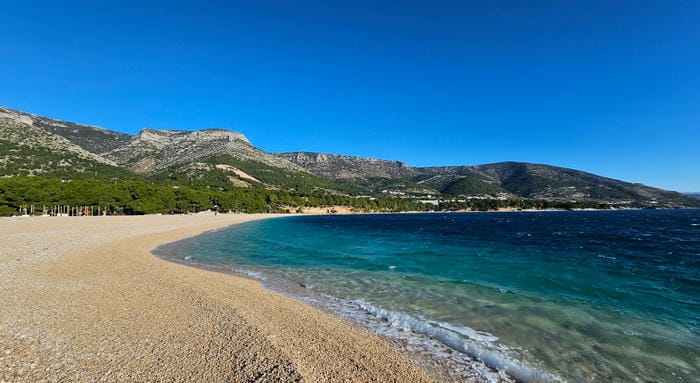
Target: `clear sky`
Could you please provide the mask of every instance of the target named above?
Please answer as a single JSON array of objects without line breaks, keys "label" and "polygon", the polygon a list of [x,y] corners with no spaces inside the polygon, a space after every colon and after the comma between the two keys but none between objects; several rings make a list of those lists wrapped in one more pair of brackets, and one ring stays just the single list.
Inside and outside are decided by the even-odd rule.
[{"label": "clear sky", "polygon": [[402,160],[413,166],[478,164],[510,160],[552,164],[679,191],[700,191],[700,1],[437,1],[161,1],[0,1],[0,105],[49,116],[130,133],[146,128],[176,129],[227,128],[245,133],[256,146],[268,151],[314,151]]}]

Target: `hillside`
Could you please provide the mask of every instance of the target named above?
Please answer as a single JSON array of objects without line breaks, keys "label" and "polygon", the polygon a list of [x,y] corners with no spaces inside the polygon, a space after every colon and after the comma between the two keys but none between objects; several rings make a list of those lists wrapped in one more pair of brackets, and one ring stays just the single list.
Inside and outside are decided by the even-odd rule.
[{"label": "hillside", "polygon": [[389,190],[399,190],[411,192],[415,194],[435,194],[435,190],[416,183],[412,180],[416,175],[416,171],[403,162],[352,156],[305,152],[289,152],[276,155],[305,169],[311,173],[330,180],[341,186],[347,191],[357,194],[370,194],[385,193]]},{"label": "hillside", "polygon": [[[81,130],[87,132],[81,142],[86,143],[90,141],[91,132],[93,128],[69,123],[64,123],[35,116],[0,107],[0,176],[19,176],[28,175],[32,176],[83,177],[96,177],[100,178],[121,177],[132,177],[131,173],[109,160],[72,142],[68,139],[58,134],[51,132],[52,127],[62,132],[70,129],[73,136],[81,136]],[[113,135],[107,134],[111,137],[120,137],[119,132]]]},{"label": "hillside", "polygon": [[547,165],[515,162],[504,162],[491,164],[468,166],[424,167],[413,168],[401,163],[361,158],[325,154],[307,153],[284,153],[284,157],[318,175],[341,181],[350,179],[375,191],[388,187],[395,192],[418,194],[440,193],[447,196],[510,199],[518,198],[550,201],[573,202],[593,201],[623,206],[659,206],[670,207],[697,206],[697,201],[683,194],[599,176],[581,171]]},{"label": "hillside", "polygon": [[345,180],[380,178],[398,178],[415,176],[415,171],[402,162],[398,161],[391,161],[342,155],[332,155],[320,153],[302,152],[290,152],[288,153],[280,153],[276,155],[288,160],[302,167],[311,172],[324,177],[337,180],[347,179]]},{"label": "hillside", "polygon": [[565,203],[594,202],[617,206],[644,207],[669,207],[700,206],[700,199],[678,193],[608,178],[576,170],[540,164],[509,162],[468,166],[410,167],[405,162],[307,152],[269,153],[256,147],[241,133],[220,129],[190,131],[145,129],[135,136],[101,128],[48,118],[0,107],[0,176],[41,176],[68,179],[80,178],[140,180],[171,187],[192,187],[223,191],[241,188],[253,188],[284,191],[302,194],[323,193],[334,195],[358,195],[389,196],[419,199],[466,200],[475,199],[549,201]]},{"label": "hillside", "polygon": [[87,175],[100,178],[126,178],[143,177],[159,183],[221,188],[244,187],[260,187],[310,191],[318,189],[333,190],[339,188],[334,183],[311,174],[303,168],[284,159],[254,147],[243,134],[222,129],[212,129],[197,131],[157,130],[145,129],[136,135],[129,135],[93,126],[71,123],[0,107],[0,175],[40,175],[61,177]]},{"label": "hillside", "polygon": [[284,159],[254,147],[242,133],[219,129],[210,129],[197,131],[156,130],[144,129],[125,144],[111,151],[104,153],[104,157],[133,172],[157,180],[214,187],[243,187],[260,186],[292,190],[334,188],[333,184],[311,174],[303,168]]},{"label": "hillside", "polygon": [[211,129],[199,131],[185,131],[144,129],[137,135],[110,151],[102,155],[107,158],[122,166],[127,167],[137,173],[146,175],[160,173],[174,166],[202,162],[211,157],[225,154],[242,161],[251,161],[286,170],[303,172],[304,169],[280,158],[255,148],[244,135],[236,132],[219,129]]}]

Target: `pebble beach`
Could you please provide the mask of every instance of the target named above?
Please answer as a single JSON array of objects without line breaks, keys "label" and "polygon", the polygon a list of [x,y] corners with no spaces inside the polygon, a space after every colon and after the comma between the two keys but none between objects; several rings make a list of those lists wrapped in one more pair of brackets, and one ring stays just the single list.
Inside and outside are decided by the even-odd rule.
[{"label": "pebble beach", "polygon": [[225,215],[202,214],[183,216],[81,217],[20,217],[0,219],[0,369],[1,382],[136,381],[278,382],[282,381],[429,382],[432,375],[417,367],[382,338],[368,334],[350,323],[287,297],[263,289],[257,281],[168,262],[154,256],[149,252],[159,245],[246,221],[269,218],[274,215]]}]

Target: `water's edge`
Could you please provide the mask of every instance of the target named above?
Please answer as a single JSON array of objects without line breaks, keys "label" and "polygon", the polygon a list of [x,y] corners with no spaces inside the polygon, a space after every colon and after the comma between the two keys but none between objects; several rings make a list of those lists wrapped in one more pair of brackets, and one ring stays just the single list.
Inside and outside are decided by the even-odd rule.
[{"label": "water's edge", "polygon": [[153,254],[174,263],[256,280],[265,289],[311,305],[366,332],[380,335],[413,360],[429,360],[419,366],[441,366],[452,375],[442,381],[502,382],[599,381],[649,381],[690,382],[697,376],[698,327],[700,246],[700,211],[572,212],[541,214],[484,213],[480,214],[402,214],[328,217],[290,216],[291,220],[253,223],[213,230],[157,248]]},{"label": "water's edge", "polygon": [[[380,336],[393,348],[406,356],[436,378],[446,379],[450,381],[502,383],[521,382],[563,382],[560,378],[514,359],[502,352],[488,347],[486,339],[494,336],[487,333],[482,333],[467,327],[459,328],[446,323],[427,321],[405,313],[390,311],[363,301],[354,301],[342,299],[315,291],[301,283],[262,272],[243,269],[192,262],[174,255],[177,248],[189,240],[210,233],[233,228],[238,225],[231,225],[218,229],[208,230],[196,236],[162,244],[151,250],[151,254],[165,261],[203,270],[215,272],[256,281],[267,290],[315,307],[332,316],[347,321],[360,330]],[[484,342],[480,342],[480,337],[484,337]],[[471,338],[471,342],[464,341]]]}]

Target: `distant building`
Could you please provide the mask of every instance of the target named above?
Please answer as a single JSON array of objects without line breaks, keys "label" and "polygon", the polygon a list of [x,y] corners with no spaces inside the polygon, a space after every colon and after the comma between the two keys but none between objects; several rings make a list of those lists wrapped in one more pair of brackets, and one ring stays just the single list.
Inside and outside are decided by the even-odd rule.
[{"label": "distant building", "polygon": [[421,199],[417,200],[413,200],[414,203],[418,203],[429,204],[436,206],[440,205],[439,204],[439,201],[435,199]]}]

